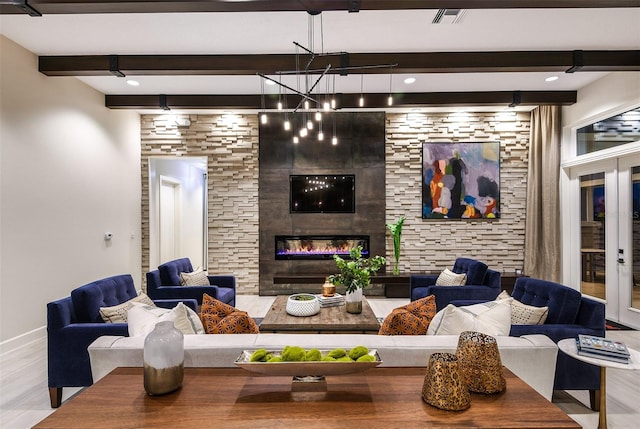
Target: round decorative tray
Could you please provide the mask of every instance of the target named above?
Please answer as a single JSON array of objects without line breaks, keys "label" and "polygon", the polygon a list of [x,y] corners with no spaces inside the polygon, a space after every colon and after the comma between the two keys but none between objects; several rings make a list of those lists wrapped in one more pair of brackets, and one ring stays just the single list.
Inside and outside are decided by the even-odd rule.
[{"label": "round decorative tray", "polygon": [[311,294],[300,293],[302,294],[295,294],[288,297],[286,308],[287,314],[300,317],[312,316],[316,314],[320,311],[320,303],[317,297]]},{"label": "round decorative tray", "polygon": [[[255,350],[244,350],[236,360],[235,365],[251,372],[274,376],[308,376],[312,375],[316,376],[323,375],[321,376],[341,375],[361,372],[377,366],[383,362],[375,349],[370,349],[369,354],[375,357],[375,361],[369,362],[326,362],[322,361],[298,362],[251,362],[250,358]],[[281,350],[277,351],[267,351],[275,356],[281,355]],[[319,350],[324,355],[331,350]]]}]

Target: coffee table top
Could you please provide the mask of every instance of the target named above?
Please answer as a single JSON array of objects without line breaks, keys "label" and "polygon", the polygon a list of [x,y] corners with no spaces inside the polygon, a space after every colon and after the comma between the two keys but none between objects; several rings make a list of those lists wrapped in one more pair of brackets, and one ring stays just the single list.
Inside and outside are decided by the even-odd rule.
[{"label": "coffee table top", "polygon": [[143,389],[143,368],[118,368],[64,404],[52,414],[36,425],[36,429],[73,428],[198,428],[214,427],[229,428],[261,428],[274,427],[315,429],[348,428],[420,428],[581,428],[570,417],[505,368],[506,390],[495,395],[471,394],[471,408],[458,412],[440,410],[423,402],[421,394],[426,368],[376,368],[354,375],[326,376],[326,391],[292,391],[292,377],[259,376],[237,368],[185,368],[183,388],[166,395],[148,396]]},{"label": "coffee table top", "polygon": [[278,295],[260,325],[260,332],[293,333],[364,333],[377,334],[381,326],[366,299],[363,297],[362,314],[348,314],[344,305],[340,306],[321,308],[320,312],[313,316],[304,317],[290,316],[286,311],[287,295]]}]

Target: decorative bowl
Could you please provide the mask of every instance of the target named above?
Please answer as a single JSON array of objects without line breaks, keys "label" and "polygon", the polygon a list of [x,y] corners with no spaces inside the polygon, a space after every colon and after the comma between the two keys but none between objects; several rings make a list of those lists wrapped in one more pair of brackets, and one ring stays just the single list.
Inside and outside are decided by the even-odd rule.
[{"label": "decorative bowl", "polygon": [[320,310],[320,302],[315,295],[302,293],[300,294],[295,294],[288,297],[286,308],[287,314],[300,317],[311,316],[317,314]]},{"label": "decorative bowl", "polygon": [[[383,363],[376,349],[370,349],[369,354],[375,357],[375,361],[369,362],[342,362],[336,361],[332,362],[318,361],[288,362],[251,362],[250,358],[255,350],[244,350],[239,356],[234,363],[237,366],[251,372],[274,376],[323,376],[342,375],[361,372],[375,367]],[[281,354],[281,350],[267,352],[277,357]],[[319,350],[323,355],[332,350]]]}]

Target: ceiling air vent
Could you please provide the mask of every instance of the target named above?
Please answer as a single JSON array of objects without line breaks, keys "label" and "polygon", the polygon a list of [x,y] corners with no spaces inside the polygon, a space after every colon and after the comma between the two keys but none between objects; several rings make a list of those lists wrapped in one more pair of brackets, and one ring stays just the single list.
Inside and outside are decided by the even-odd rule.
[{"label": "ceiling air vent", "polygon": [[453,24],[461,22],[462,19],[465,13],[465,9],[439,9],[436,14],[432,22],[434,24]]}]

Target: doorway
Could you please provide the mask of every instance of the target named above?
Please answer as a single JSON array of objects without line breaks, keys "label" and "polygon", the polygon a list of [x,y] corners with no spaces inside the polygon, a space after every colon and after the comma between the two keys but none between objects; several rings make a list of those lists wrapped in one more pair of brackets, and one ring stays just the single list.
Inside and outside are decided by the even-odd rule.
[{"label": "doorway", "polygon": [[189,257],[194,268],[199,266],[206,269],[207,249],[207,157],[149,157],[149,221],[150,247],[149,251],[150,267],[152,269],[165,262],[178,258]]},{"label": "doorway", "polygon": [[637,151],[569,168],[569,179],[574,191],[572,205],[578,209],[565,218],[565,225],[572,230],[571,251],[575,264],[571,264],[570,278],[574,279],[573,284],[579,284],[581,292],[606,303],[606,319],[614,321],[640,330],[640,152]]}]

